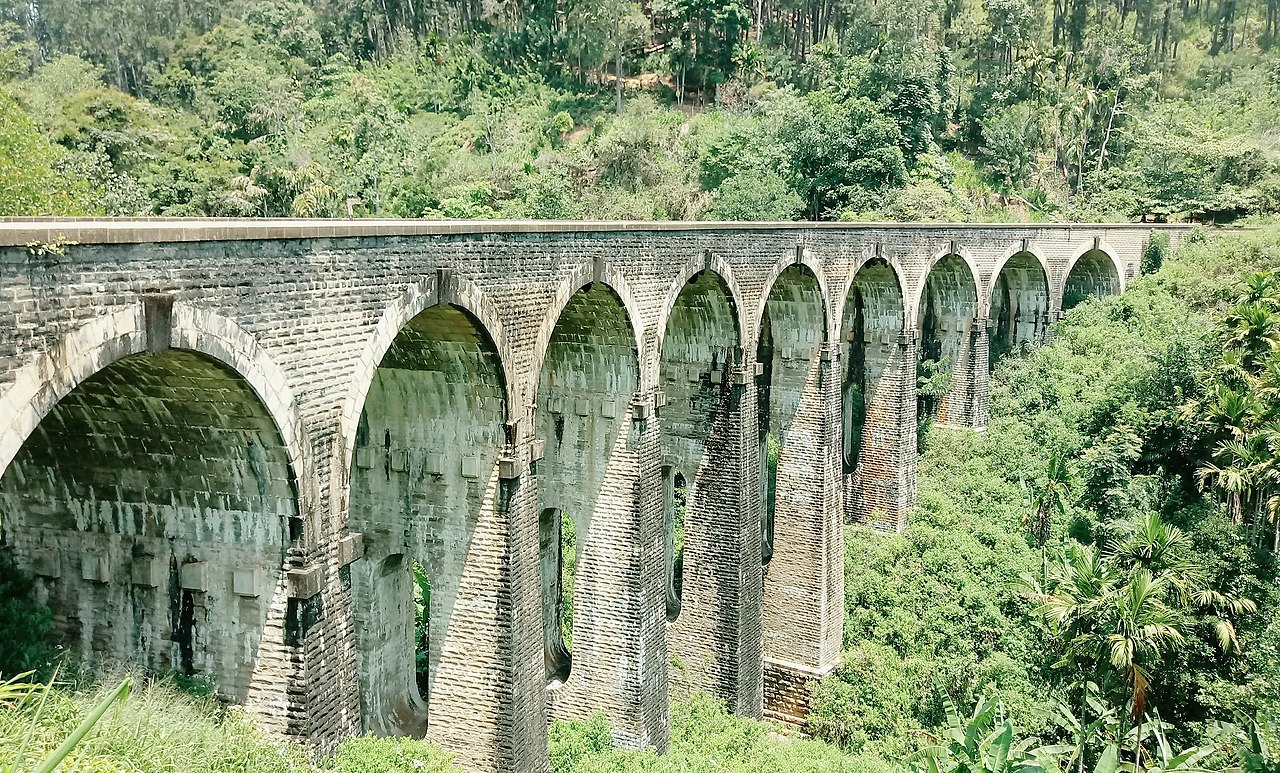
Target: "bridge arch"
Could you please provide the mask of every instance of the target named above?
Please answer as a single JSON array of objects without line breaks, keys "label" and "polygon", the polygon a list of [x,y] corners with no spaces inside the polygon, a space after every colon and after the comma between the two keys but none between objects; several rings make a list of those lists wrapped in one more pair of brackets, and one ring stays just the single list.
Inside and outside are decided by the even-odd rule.
[{"label": "bridge arch", "polygon": [[[538,332],[534,341],[530,372],[532,376],[528,382],[529,393],[527,403],[532,405],[545,364],[553,333],[563,316],[565,309],[577,293],[596,284],[606,287],[617,299],[622,306],[635,343],[637,360],[642,364],[646,362],[644,315],[628,282],[622,272],[604,261],[580,264],[560,282],[541,320]],[[640,388],[645,380],[643,372],[636,388]]]},{"label": "bridge arch", "polygon": [[821,401],[822,355],[829,338],[829,312],[827,284],[819,266],[806,255],[777,265],[766,283],[757,320],[756,359],[759,371],[757,378],[757,417],[759,428],[761,471],[762,560],[767,563],[773,558],[779,493],[790,496],[807,485],[795,476],[805,474],[786,460],[804,452],[795,444],[787,448],[794,425],[802,445],[813,445]]},{"label": "bridge arch", "polygon": [[646,564],[640,558],[653,548],[640,514],[641,460],[638,444],[647,424],[647,410],[636,403],[642,380],[642,332],[637,309],[620,276],[599,264],[576,272],[558,295],[538,340],[546,340],[535,360],[534,431],[541,457],[534,462],[540,516],[540,556],[544,650],[550,713],[557,718],[586,718],[596,707],[605,706],[621,740],[631,745],[646,745],[649,731],[637,710],[641,686],[631,680],[619,684],[618,673],[635,668],[626,653],[640,651],[642,634],[652,613],[645,588]]},{"label": "bridge arch", "polygon": [[657,348],[660,356],[667,331],[670,317],[680,296],[685,290],[688,283],[698,275],[704,273],[714,274],[723,286],[724,293],[730,303],[737,335],[739,339],[747,333],[749,326],[742,300],[744,296],[732,269],[731,264],[721,256],[709,252],[702,255],[693,256],[680,268],[665,295],[655,329],[657,336]]},{"label": "bridge arch", "polygon": [[[408,323],[427,309],[438,306],[452,306],[462,310],[483,330],[498,354],[498,363],[506,390],[507,421],[517,419],[506,363],[511,361],[511,350],[501,316],[492,300],[479,286],[469,279],[452,273],[438,272],[408,285],[384,310],[354,368],[354,374],[343,407],[342,420],[343,456],[340,470],[351,470],[358,423],[378,366]],[[346,503],[346,480],[335,474],[336,501]]]},{"label": "bridge arch", "polygon": [[379,734],[425,736],[476,764],[501,756],[501,723],[495,720],[510,708],[491,675],[511,668],[502,655],[510,624],[499,616],[499,600],[509,593],[502,580],[503,558],[490,546],[504,542],[509,526],[501,506],[500,457],[513,441],[506,433],[511,395],[504,365],[505,335],[495,307],[473,283],[446,271],[410,285],[384,313],[364,354],[377,359],[375,369],[351,388],[353,421],[348,420],[348,529],[362,535],[363,557],[348,568],[356,621],[356,654],[364,729]]},{"label": "bridge arch", "polygon": [[1043,257],[1020,246],[1006,253],[995,266],[984,302],[992,327],[990,332],[988,362],[991,369],[1006,355],[1018,349],[1043,341],[1048,329],[1051,298],[1048,267]]},{"label": "bridge arch", "polygon": [[1102,297],[1123,293],[1126,282],[1124,267],[1112,249],[1103,240],[1095,240],[1091,245],[1078,249],[1067,264],[1058,301],[1059,308],[1066,312],[1088,297]]},{"label": "bridge arch", "polygon": [[296,405],[282,374],[256,340],[233,321],[210,310],[167,299],[122,307],[68,334],[21,370],[0,404],[21,406],[4,432],[4,465],[0,465],[0,510],[9,516],[3,527],[17,559],[37,576],[37,593],[54,611],[56,632],[88,659],[126,660],[150,669],[208,677],[221,696],[260,714],[267,725],[284,733],[284,718],[265,709],[290,702],[287,688],[265,664],[280,661],[300,633],[290,615],[285,572],[288,552],[304,542],[303,516],[316,492],[298,484],[309,463]]},{"label": "bridge arch", "polygon": [[893,504],[872,490],[883,482],[896,479],[896,452],[890,446],[896,438],[895,433],[885,431],[900,421],[897,406],[900,402],[904,368],[914,372],[914,361],[907,363],[908,354],[900,342],[907,318],[903,277],[895,265],[879,256],[867,258],[857,265],[846,287],[841,315],[841,464],[845,482],[845,520],[869,522],[877,511],[883,514],[893,509]]},{"label": "bridge arch", "polygon": [[723,514],[738,511],[742,449],[733,399],[736,376],[742,369],[741,307],[726,276],[705,260],[685,267],[662,315],[657,382],[662,404],[657,410],[661,431],[663,535],[668,648],[684,667],[669,670],[672,681],[685,680],[724,699],[734,711],[738,709],[736,624],[740,609],[734,602],[742,570],[733,547],[738,539],[738,521]]},{"label": "bridge arch", "polygon": [[921,416],[935,417],[939,422],[965,425],[972,412],[972,373],[977,353],[973,345],[981,298],[975,267],[964,251],[946,249],[932,259],[923,277],[915,303],[915,325],[920,337],[919,356],[924,372],[932,375],[937,392],[921,391],[918,410]]},{"label": "bridge arch", "polygon": [[757,341],[762,332],[761,323],[767,310],[767,305],[780,278],[790,269],[798,267],[808,272],[817,284],[823,315],[822,340],[824,344],[831,336],[829,315],[831,310],[829,284],[823,265],[807,250],[798,250],[797,254],[785,256],[778,259],[765,276],[758,305],[752,320],[755,326],[752,332]]}]

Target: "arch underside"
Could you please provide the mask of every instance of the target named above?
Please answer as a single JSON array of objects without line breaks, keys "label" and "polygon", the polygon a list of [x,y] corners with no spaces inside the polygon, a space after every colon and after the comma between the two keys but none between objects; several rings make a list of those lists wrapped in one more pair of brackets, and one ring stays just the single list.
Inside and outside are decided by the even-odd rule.
[{"label": "arch underside", "polygon": [[[641,578],[637,492],[640,466],[636,445],[637,422],[632,422],[632,403],[639,384],[638,349],[632,324],[618,295],[608,285],[594,282],[577,291],[562,310],[550,337],[537,386],[535,436],[545,443],[544,458],[536,463],[540,509],[561,512],[561,523],[575,532],[572,542],[553,541],[557,548],[570,543],[573,555],[543,556],[548,564],[573,567],[573,577],[565,577],[558,591],[544,579],[544,642],[553,676],[567,672],[566,680],[556,680],[550,703],[553,716],[586,718],[595,710],[604,710],[623,736],[637,731],[627,703],[639,690],[639,683],[619,682],[619,673],[629,671],[618,642],[638,648]],[[555,662],[566,655],[568,663]]]},{"label": "arch underside", "polygon": [[908,349],[899,343],[904,321],[904,301],[896,271],[884,260],[873,260],[860,268],[851,284],[842,315],[843,351],[843,372],[841,392],[842,464],[845,481],[845,521],[873,525],[883,522],[896,507],[900,459],[894,445],[898,439],[906,377],[914,378],[915,364]]},{"label": "arch underside", "polygon": [[[350,529],[363,535],[366,559],[351,565],[363,718],[366,729],[381,734],[426,735],[477,763],[496,753],[500,698],[495,680],[478,677],[497,668],[504,637],[497,600],[505,595],[499,584],[506,525],[499,507],[498,459],[504,443],[505,385],[499,357],[491,338],[476,319],[459,307],[444,305],[424,309],[399,332],[375,372],[360,417],[351,472]],[[420,622],[414,592],[425,599],[426,625]]]},{"label": "arch underside", "polygon": [[763,371],[757,380],[763,557],[767,563],[764,574],[764,613],[765,657],[797,663],[819,663],[819,636],[797,635],[807,627],[816,624],[820,614],[809,605],[819,603],[828,578],[813,553],[814,513],[822,513],[827,445],[823,435],[829,376],[821,355],[826,339],[826,315],[823,295],[816,277],[807,267],[796,265],[780,273],[766,301],[757,348],[757,360]]},{"label": "arch underside", "polygon": [[1120,278],[1115,262],[1102,250],[1095,249],[1087,252],[1080,257],[1071,268],[1064,283],[1062,306],[1063,311],[1067,311],[1089,297],[1102,297],[1119,294],[1121,287]]},{"label": "arch underside", "polygon": [[687,676],[693,688],[711,691],[733,706],[736,702],[737,638],[727,633],[739,608],[736,582],[724,575],[737,575],[741,556],[735,552],[737,520],[729,515],[737,511],[740,459],[736,440],[740,417],[732,405],[733,371],[741,366],[737,315],[724,279],[706,270],[691,277],[677,297],[664,331],[659,373],[665,404],[657,410],[661,425],[664,493],[664,547],[669,625],[667,631],[669,652],[687,667],[670,671],[673,681]]},{"label": "arch underside", "polygon": [[74,388],[49,411],[0,478],[0,519],[6,543],[22,566],[36,575],[37,600],[51,606],[58,638],[92,662],[122,660],[159,672],[169,671],[209,680],[222,698],[237,703],[284,701],[280,675],[274,673],[289,642],[284,574],[286,551],[301,534],[296,481],[280,431],[254,391],[233,370],[198,353],[172,349],[160,355],[131,355],[110,364]]},{"label": "arch underside", "polygon": [[1007,354],[1023,351],[1043,341],[1047,332],[1049,321],[1049,290],[1047,277],[1041,262],[1031,253],[1021,252],[1010,258],[1001,269],[993,288],[990,303],[992,327],[989,342],[989,364],[992,369]]},{"label": "arch underside", "polygon": [[922,396],[919,409],[922,415],[931,415],[940,423],[967,424],[972,410],[972,371],[975,365],[975,352],[972,342],[978,307],[978,300],[975,279],[968,265],[959,255],[951,254],[938,261],[927,276],[918,314],[920,334],[920,360],[937,364],[940,369],[950,374],[945,394],[936,397]]}]

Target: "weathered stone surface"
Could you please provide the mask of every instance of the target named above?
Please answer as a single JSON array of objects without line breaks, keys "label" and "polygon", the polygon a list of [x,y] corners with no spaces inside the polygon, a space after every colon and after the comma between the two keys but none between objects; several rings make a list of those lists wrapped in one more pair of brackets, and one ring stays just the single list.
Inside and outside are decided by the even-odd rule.
[{"label": "weathered stone surface", "polygon": [[[809,683],[835,665],[841,646],[845,522],[899,530],[915,497],[916,364],[922,355],[949,357],[955,371],[939,419],[980,429],[986,422],[987,375],[996,358],[1043,339],[1049,323],[1085,295],[1120,292],[1136,273],[1149,226],[554,223],[383,221],[0,221],[0,515],[6,547],[31,570],[65,640],[91,658],[120,658],[209,678],[225,698],[246,705],[273,732],[307,737],[323,750],[361,729],[426,734],[474,770],[545,770],[547,719],[606,711],[624,745],[666,747],[671,686],[711,690],[741,714],[797,721],[807,708]],[[567,514],[577,531],[571,660],[565,679],[547,680],[553,611],[544,530],[547,512]],[[415,561],[430,581],[427,682],[416,684],[413,634]],[[683,567],[675,572],[675,477],[685,486]]]}]

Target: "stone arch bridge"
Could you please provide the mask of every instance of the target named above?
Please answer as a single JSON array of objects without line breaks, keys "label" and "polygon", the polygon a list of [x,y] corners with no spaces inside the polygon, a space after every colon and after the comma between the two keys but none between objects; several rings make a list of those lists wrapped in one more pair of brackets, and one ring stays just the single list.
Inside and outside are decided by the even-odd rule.
[{"label": "stone arch bridge", "polygon": [[[120,659],[209,679],[225,699],[245,705],[271,731],[310,738],[323,749],[356,732],[426,735],[475,770],[545,770],[547,720],[606,712],[620,744],[666,748],[670,691],[679,684],[710,691],[743,715],[795,720],[805,712],[808,681],[835,666],[842,646],[844,524],[899,530],[913,501],[919,410],[947,424],[984,428],[989,370],[996,359],[1043,340],[1063,311],[1088,296],[1120,293],[1136,272],[1151,228],[1125,225],[916,225],[339,221],[13,221],[0,222],[0,522],[4,548],[31,574],[64,642],[90,659]],[[918,368],[936,388],[917,395]]]}]

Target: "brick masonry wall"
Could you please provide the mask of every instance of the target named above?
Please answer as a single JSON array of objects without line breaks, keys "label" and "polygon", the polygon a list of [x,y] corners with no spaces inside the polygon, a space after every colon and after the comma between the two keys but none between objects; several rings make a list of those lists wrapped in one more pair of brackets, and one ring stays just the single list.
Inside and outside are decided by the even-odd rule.
[{"label": "brick masonry wall", "polygon": [[[723,278],[739,327],[742,365],[720,389],[710,429],[717,476],[699,502],[708,528],[733,535],[731,546],[703,561],[717,564],[705,582],[739,601],[735,612],[722,603],[681,647],[714,649],[707,683],[749,715],[788,691],[767,688],[765,675],[833,663],[839,652],[843,566],[841,525],[847,491],[841,472],[844,311],[857,267],[881,255],[901,284],[907,333],[880,373],[895,383],[870,431],[886,433],[887,458],[898,458],[894,485],[866,475],[864,487],[883,487],[897,507],[883,522],[900,524],[913,497],[914,457],[905,451],[913,426],[915,338],[928,271],[943,256],[958,252],[972,269],[971,319],[988,320],[999,268],[1020,251],[1030,252],[1046,267],[1050,313],[1062,308],[1065,287],[1119,291],[1135,273],[1149,228],[1133,226],[919,226],[346,222],[0,222],[0,471],[15,481],[24,462],[10,463],[56,424],[42,426],[61,399],[84,402],[86,379],[144,351],[191,350],[237,374],[274,426],[295,487],[298,532],[279,558],[280,643],[257,666],[243,700],[281,732],[307,736],[323,750],[362,726],[357,596],[351,575],[371,568],[353,531],[353,476],[361,473],[357,436],[378,365],[406,323],[424,309],[446,303],[466,310],[489,339],[504,378],[500,447],[495,450],[492,418],[470,436],[460,413],[430,433],[461,432],[482,453],[479,496],[445,494],[441,523],[478,521],[467,558],[441,557],[476,604],[465,641],[441,643],[436,675],[483,673],[490,681],[469,694],[487,750],[465,758],[474,769],[544,769],[546,718],[608,710],[624,743],[666,746],[668,642],[680,640],[680,620],[667,624],[662,456],[670,440],[654,397],[663,390],[658,341],[682,288],[694,271],[708,267]],[[793,336],[791,357],[777,351],[779,371],[804,376],[793,396],[764,406],[796,415],[780,496],[791,510],[767,571],[760,566],[761,485],[755,363],[766,294],[797,260],[805,264],[819,311],[774,332],[775,340]],[[574,652],[574,675],[548,699],[544,669],[538,515],[559,486],[576,499],[596,498],[574,598],[586,626]],[[563,369],[605,378],[579,387],[591,398],[615,397],[614,417],[592,408],[593,421],[618,430],[607,447],[592,440],[564,455],[585,478],[555,477],[542,372],[559,357],[553,334],[574,294],[594,281],[610,289],[627,323],[597,308],[577,323],[585,341],[612,341],[596,360],[576,343]],[[985,413],[986,324],[972,338],[968,417],[972,423]],[[22,557],[37,543],[25,531],[32,509],[5,504],[6,542]],[[189,480],[155,469],[139,484],[181,499],[197,489]],[[74,553],[124,536],[112,522],[103,533],[75,529],[60,537]],[[431,416],[433,390],[413,391],[403,409]],[[105,640],[101,654],[131,657],[141,652],[129,640]],[[246,441],[219,454],[211,441],[202,465],[248,454]],[[58,519],[76,511],[73,497],[43,496]],[[171,443],[181,432],[149,421],[140,434]],[[235,561],[258,555],[275,536],[252,536]],[[471,754],[461,734],[432,735],[457,753]],[[213,403],[222,393],[202,384],[182,398]],[[191,510],[180,528],[197,530],[217,517]],[[515,476],[492,485],[494,457],[506,460]],[[59,625],[70,625],[76,606],[58,603]],[[222,671],[216,650],[205,647],[204,660]],[[635,368],[618,370],[628,348]],[[55,251],[25,246],[62,242]]]}]

